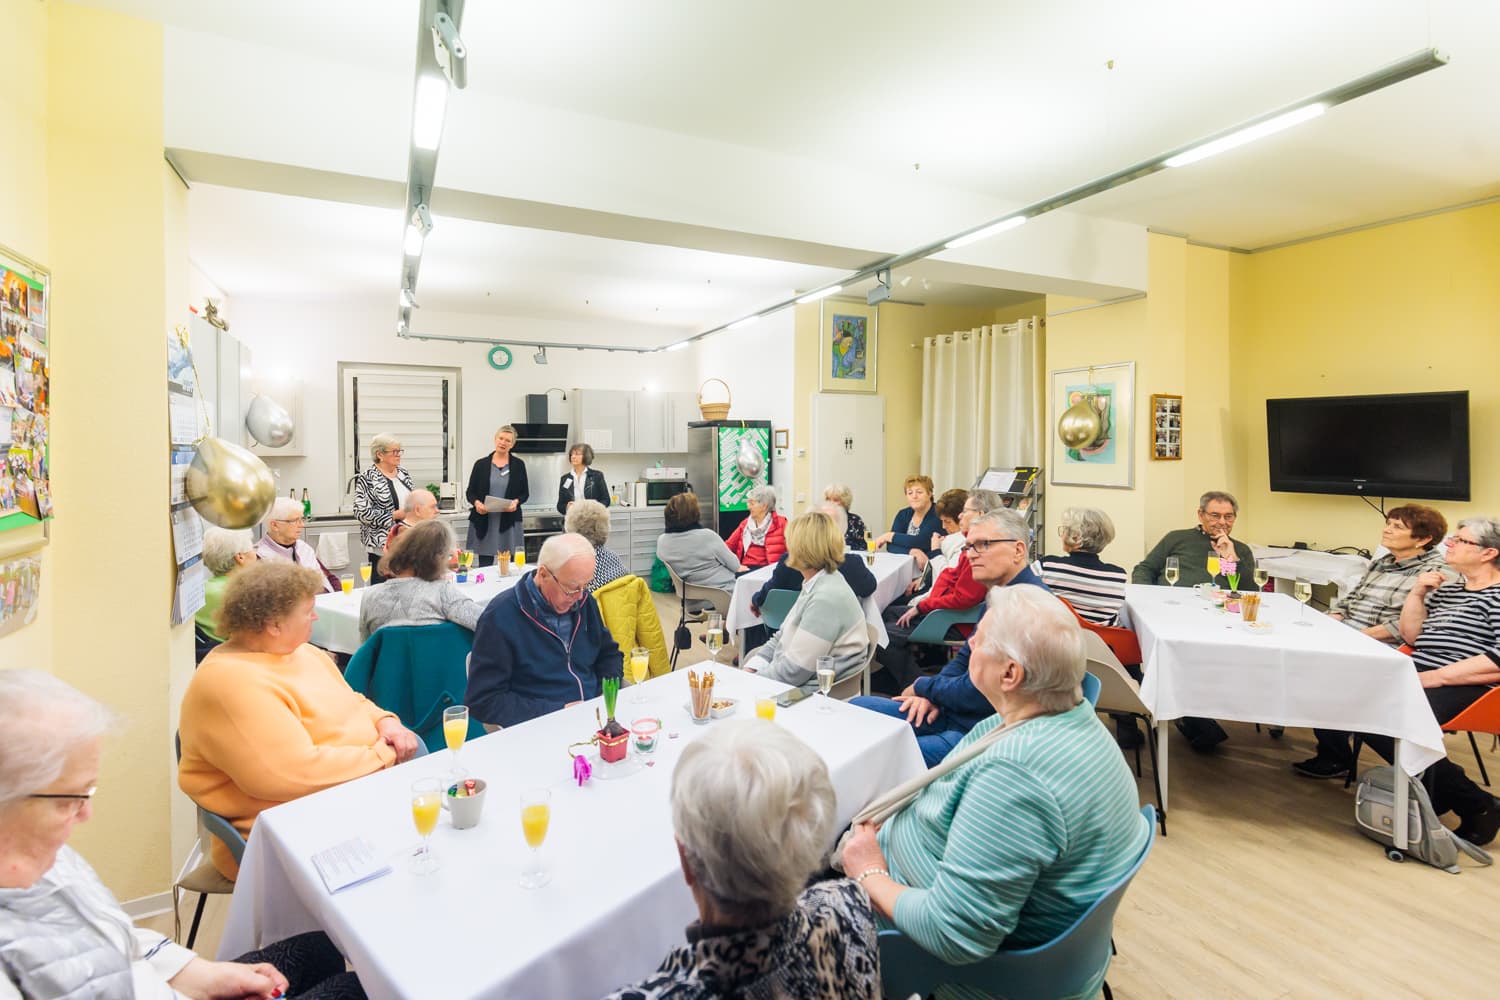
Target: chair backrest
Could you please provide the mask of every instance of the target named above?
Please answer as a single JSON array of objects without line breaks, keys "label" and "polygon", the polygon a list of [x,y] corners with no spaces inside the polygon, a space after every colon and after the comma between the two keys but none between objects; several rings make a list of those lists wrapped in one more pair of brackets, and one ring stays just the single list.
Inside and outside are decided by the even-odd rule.
[{"label": "chair backrest", "polygon": [[675,590],[685,607],[687,600],[703,600],[713,604],[717,612],[727,617],[729,606],[729,597],[723,590],[685,582],[673,568],[663,560],[670,576]]},{"label": "chair backrest", "polygon": [[1102,711],[1118,712],[1149,717],[1150,713],[1142,700],[1137,682],[1131,677],[1110,648],[1098,634],[1086,630],[1084,634],[1088,670],[1097,677],[1100,684],[1100,693],[1095,705]]},{"label": "chair backrest", "polygon": [[1103,626],[1089,621],[1083,617],[1071,603],[1064,598],[1058,597],[1072,613],[1085,631],[1100,637],[1122,663],[1137,665],[1143,662],[1137,635],[1130,629],[1117,626]]},{"label": "chair backrest", "polygon": [[1099,678],[1092,673],[1086,671],[1082,681],[1082,692],[1084,697],[1091,705],[1096,706],[1100,695],[1101,685]]},{"label": "chair backrest", "polygon": [[650,676],[657,676],[669,671],[669,656],[664,633],[646,581],[639,576],[626,575],[613,580],[593,593],[605,626],[628,662],[632,647],[639,646],[648,650]]},{"label": "chair backrest", "polygon": [[1482,696],[1442,726],[1443,730],[1451,732],[1477,732],[1491,734],[1500,734],[1500,688],[1495,688]]},{"label": "chair backrest", "polygon": [[838,681],[830,690],[830,697],[847,700],[857,695],[866,696],[870,695],[870,679],[872,667],[878,647],[879,630],[872,624],[867,623],[868,650],[862,669]]},{"label": "chair backrest", "polygon": [[[399,717],[403,725],[416,732],[431,751],[445,747],[441,716],[446,707],[464,703],[467,687],[467,660],[472,647],[473,633],[452,622],[418,626],[388,626],[377,630],[354,654],[344,675],[352,689]],[[470,719],[469,739],[485,734],[478,720]]]},{"label": "chair backrest", "polygon": [[797,591],[782,589],[774,589],[769,592],[765,601],[761,608],[761,620],[768,629],[778,630],[799,596]]},{"label": "chair backrest", "polygon": [[1103,982],[1110,962],[1113,919],[1129,884],[1144,863],[1154,844],[1156,829],[1154,808],[1148,804],[1140,810],[1147,824],[1148,837],[1133,865],[1068,928],[1051,941],[1033,948],[1000,951],[991,957],[970,965],[951,966],[932,956],[898,931],[880,931],[882,979],[886,996],[929,995],[942,985],[973,987],[992,997],[1038,1000],[1096,994]]}]

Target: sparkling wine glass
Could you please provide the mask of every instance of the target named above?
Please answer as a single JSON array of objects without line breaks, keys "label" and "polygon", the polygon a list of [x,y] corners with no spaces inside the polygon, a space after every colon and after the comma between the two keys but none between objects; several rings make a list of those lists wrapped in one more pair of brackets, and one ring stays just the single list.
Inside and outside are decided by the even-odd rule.
[{"label": "sparkling wine glass", "polygon": [[1306,620],[1305,613],[1305,608],[1312,595],[1312,586],[1310,581],[1300,578],[1295,581],[1294,590],[1294,598],[1301,603],[1297,625],[1310,627],[1312,623]]},{"label": "sparkling wine glass", "polygon": [[546,885],[550,880],[550,872],[542,861],[539,850],[546,838],[550,822],[550,802],[551,792],[545,788],[530,788],[523,792],[520,797],[521,821],[524,837],[532,852],[528,863],[521,871],[520,884],[523,888],[536,889]]},{"label": "sparkling wine glass", "polygon": [[722,614],[712,613],[707,616],[705,639],[705,645],[712,656],[716,659],[724,644],[724,624]]},{"label": "sparkling wine glass", "polygon": [[832,713],[830,694],[835,674],[834,658],[830,656],[823,656],[816,659],[818,687],[822,696],[819,712],[825,714]]},{"label": "sparkling wine glass", "polygon": [[441,784],[436,778],[421,778],[410,785],[410,802],[414,826],[423,840],[419,851],[412,856],[410,867],[414,874],[427,875],[438,870],[439,862],[430,845],[430,837],[436,825],[441,810],[442,790]]},{"label": "sparkling wine glass", "polygon": [[445,707],[443,714],[443,729],[446,745],[453,754],[450,773],[456,782],[467,776],[467,772],[459,765],[459,753],[465,743],[469,726],[469,708],[464,705]]},{"label": "sparkling wine glass", "polygon": [[633,686],[635,690],[632,700],[633,704],[644,704],[647,700],[639,687],[647,677],[649,665],[649,651],[644,647],[634,647],[631,651],[629,661],[630,674]]},{"label": "sparkling wine glass", "polygon": [[359,574],[364,584],[368,586],[370,582],[373,567],[367,562],[359,567]]},{"label": "sparkling wine glass", "polygon": [[1210,575],[1212,582],[1216,583],[1216,578],[1220,571],[1220,558],[1215,554],[1208,556],[1206,563],[1206,568]]},{"label": "sparkling wine glass", "polygon": [[1263,590],[1268,579],[1269,579],[1268,572],[1264,567],[1258,565],[1254,568],[1253,575],[1257,590]]},{"label": "sparkling wine glass", "polygon": [[[1180,567],[1178,557],[1174,556],[1170,556],[1166,558],[1163,576],[1169,587],[1175,587],[1180,575]],[[1165,603],[1174,604],[1181,603],[1175,599],[1170,599]]]}]

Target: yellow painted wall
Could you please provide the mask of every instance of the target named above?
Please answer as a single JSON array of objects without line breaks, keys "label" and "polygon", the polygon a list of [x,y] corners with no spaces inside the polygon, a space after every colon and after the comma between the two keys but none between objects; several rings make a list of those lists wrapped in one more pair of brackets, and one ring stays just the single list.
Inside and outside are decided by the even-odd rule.
[{"label": "yellow painted wall", "polygon": [[[167,192],[162,173],[162,32],[159,26],[98,9],[54,2],[46,5],[45,69],[48,254],[52,268],[53,480],[58,512],[50,554],[55,602],[51,665],[56,674],[109,704],[124,716],[125,727],[108,743],[94,821],[75,830],[72,840],[122,900],[160,892],[171,886],[170,818],[173,791],[168,697],[171,678],[191,669],[191,628],[168,628],[172,573],[168,525],[165,380],[168,281]],[[10,2],[8,8],[43,5]]]},{"label": "yellow painted wall", "polygon": [[1320,547],[1377,545],[1380,517],[1357,498],[1269,492],[1263,401],[1271,397],[1455,390],[1470,390],[1473,498],[1471,503],[1432,503],[1452,521],[1469,514],[1500,514],[1500,464],[1493,443],[1500,435],[1500,383],[1490,374],[1500,368],[1500,204],[1490,204],[1248,256],[1235,261],[1232,352],[1234,437],[1256,541],[1287,543],[1303,539]]},{"label": "yellow painted wall", "polygon": [[[885,404],[885,454],[886,512],[891,515],[906,504],[901,486],[906,476],[923,470],[919,469],[922,407],[922,341],[924,337],[1001,322],[1010,322],[1022,315],[1041,315],[1042,300],[1038,299],[1024,313],[986,308],[884,303],[877,308],[877,389]],[[794,493],[814,499],[810,485],[811,465],[811,401],[818,388],[820,306],[815,303],[795,307],[795,395],[794,453],[803,448],[807,454],[794,459]],[[939,491],[952,484],[937,484]]]}]

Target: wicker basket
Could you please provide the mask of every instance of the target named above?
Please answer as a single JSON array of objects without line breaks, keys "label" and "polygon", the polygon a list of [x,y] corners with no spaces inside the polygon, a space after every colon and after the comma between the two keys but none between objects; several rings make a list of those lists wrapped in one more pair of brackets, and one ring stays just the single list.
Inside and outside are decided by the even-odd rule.
[{"label": "wicker basket", "polygon": [[[727,419],[732,400],[729,386],[724,381],[716,378],[710,378],[701,385],[698,396],[698,404],[704,420],[711,421],[717,421]],[[711,382],[716,382],[724,387],[727,393],[731,398],[723,402],[716,402],[710,403],[704,401],[702,391]]]}]

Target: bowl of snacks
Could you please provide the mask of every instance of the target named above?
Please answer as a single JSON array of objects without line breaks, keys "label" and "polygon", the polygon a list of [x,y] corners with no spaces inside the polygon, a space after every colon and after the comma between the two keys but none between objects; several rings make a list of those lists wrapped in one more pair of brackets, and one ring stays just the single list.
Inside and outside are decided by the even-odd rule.
[{"label": "bowl of snacks", "polygon": [[732,716],[736,712],[738,703],[737,699],[731,698],[716,698],[711,702],[710,709],[713,718],[720,719]]}]

